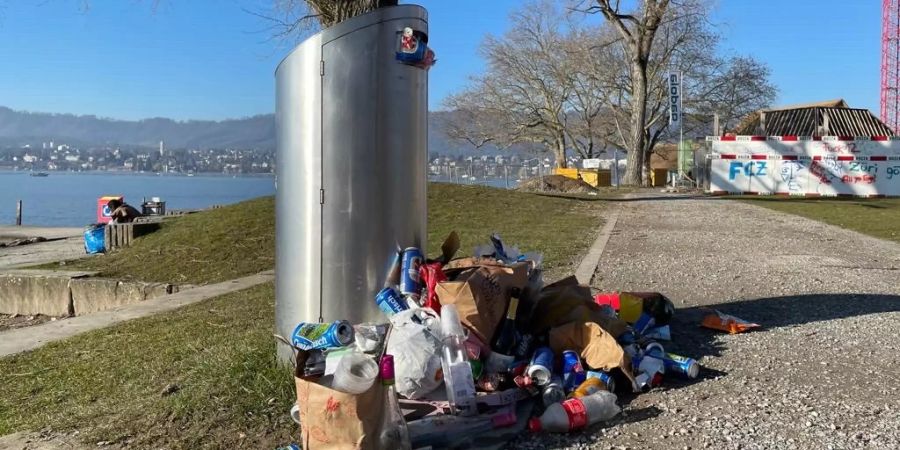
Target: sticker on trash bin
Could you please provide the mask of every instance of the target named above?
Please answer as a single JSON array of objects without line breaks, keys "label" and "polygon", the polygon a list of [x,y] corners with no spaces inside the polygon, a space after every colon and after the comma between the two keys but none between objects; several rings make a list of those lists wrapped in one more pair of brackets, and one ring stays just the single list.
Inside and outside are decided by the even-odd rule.
[{"label": "sticker on trash bin", "polygon": [[435,54],[427,45],[428,40],[427,35],[423,32],[415,30],[410,27],[405,27],[399,34],[399,40],[396,55],[396,60],[402,63],[418,67],[427,70],[436,63]]}]

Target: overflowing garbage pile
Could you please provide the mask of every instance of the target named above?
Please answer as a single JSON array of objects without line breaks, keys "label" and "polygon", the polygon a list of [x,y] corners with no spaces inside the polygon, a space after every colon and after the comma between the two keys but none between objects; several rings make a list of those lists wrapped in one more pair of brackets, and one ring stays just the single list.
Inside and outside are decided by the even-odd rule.
[{"label": "overflowing garbage pile", "polygon": [[660,341],[671,340],[668,324],[674,313],[673,303],[660,293],[606,293],[595,296],[572,276],[546,286],[542,282],[541,257],[507,246],[494,234],[489,244],[476,248],[473,257],[453,259],[460,243],[455,232],[445,240],[440,257],[427,260],[417,247],[399,251],[388,272],[386,284],[374,300],[385,314],[385,323],[299,323],[290,339],[297,352],[295,371],[298,400],[291,413],[301,426],[303,449],[340,448],[393,449],[469,447],[506,433],[510,438],[527,427],[532,432],[572,432],[620,414],[616,393],[644,393],[671,377],[697,378],[700,368],[696,360],[667,353]]}]

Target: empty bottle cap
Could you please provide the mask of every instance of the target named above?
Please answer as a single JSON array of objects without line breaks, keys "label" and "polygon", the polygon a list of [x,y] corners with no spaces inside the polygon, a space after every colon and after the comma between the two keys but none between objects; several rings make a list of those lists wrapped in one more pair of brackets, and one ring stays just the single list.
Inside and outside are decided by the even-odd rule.
[{"label": "empty bottle cap", "polygon": [[528,427],[529,431],[534,432],[540,432],[542,429],[542,425],[540,419],[535,417],[536,418],[531,418],[528,422]]},{"label": "empty bottle cap", "polygon": [[381,360],[380,367],[380,373],[383,383],[388,384],[393,384],[395,376],[394,369],[394,358],[391,354],[384,354]]}]

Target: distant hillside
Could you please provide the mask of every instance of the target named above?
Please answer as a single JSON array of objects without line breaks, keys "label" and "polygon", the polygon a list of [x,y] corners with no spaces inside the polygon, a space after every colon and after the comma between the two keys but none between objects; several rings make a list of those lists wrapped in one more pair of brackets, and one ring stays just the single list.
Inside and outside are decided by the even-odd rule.
[{"label": "distant hillside", "polygon": [[16,111],[0,106],[0,139],[6,142],[15,141],[49,140],[90,145],[116,144],[155,147],[163,140],[168,148],[222,148],[226,147],[271,149],[275,147],[275,131],[273,115],[263,115],[246,118],[220,121],[176,121],[164,118],[154,118],[137,121],[128,121],[68,114],[33,113]]},{"label": "distant hillside", "polygon": [[[163,118],[154,118],[137,121],[128,121],[68,114],[36,113],[17,111],[0,106],[0,143],[12,145],[53,140],[74,145],[114,145],[156,147],[162,139],[168,148],[233,148],[275,150],[275,126],[273,113],[245,118],[220,121],[205,121],[199,120],[179,121]],[[446,119],[451,112],[431,112],[429,116],[429,150],[431,154],[462,156],[503,153],[491,146],[476,150],[467,144],[449,140],[444,131]]]}]

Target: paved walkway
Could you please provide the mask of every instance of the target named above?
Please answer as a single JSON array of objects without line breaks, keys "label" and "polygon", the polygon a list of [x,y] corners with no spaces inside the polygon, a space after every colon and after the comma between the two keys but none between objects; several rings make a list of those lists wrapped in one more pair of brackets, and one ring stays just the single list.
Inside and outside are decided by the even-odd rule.
[{"label": "paved walkway", "polygon": [[[591,284],[601,290],[661,291],[670,297],[678,308],[672,327],[673,342],[663,342],[667,350],[699,359],[704,369],[700,380],[688,383],[668,376],[665,387],[633,398],[624,394],[625,414],[608,425],[593,428],[588,437],[560,435],[554,446],[657,449],[685,448],[800,449],[841,448],[900,448],[900,388],[896,376],[900,358],[900,342],[895,338],[900,327],[900,244],[873,238],[825,224],[729,199],[655,197],[614,203],[619,215]],[[711,307],[763,325],[763,330],[733,336],[697,327]]]},{"label": "paved walkway", "polygon": [[194,288],[174,294],[159,297],[142,302],[92,314],[49,322],[39,325],[11,330],[0,333],[0,357],[36,349],[50,342],[61,340],[89,331],[110,326],[125,321],[156,314],[268,282],[274,280],[274,271],[269,271],[234,280]]},{"label": "paved walkway", "polygon": [[32,227],[0,226],[0,242],[6,242],[24,238],[43,237],[51,241],[12,247],[0,247],[0,270],[74,259],[86,257],[83,242],[83,228]]}]

